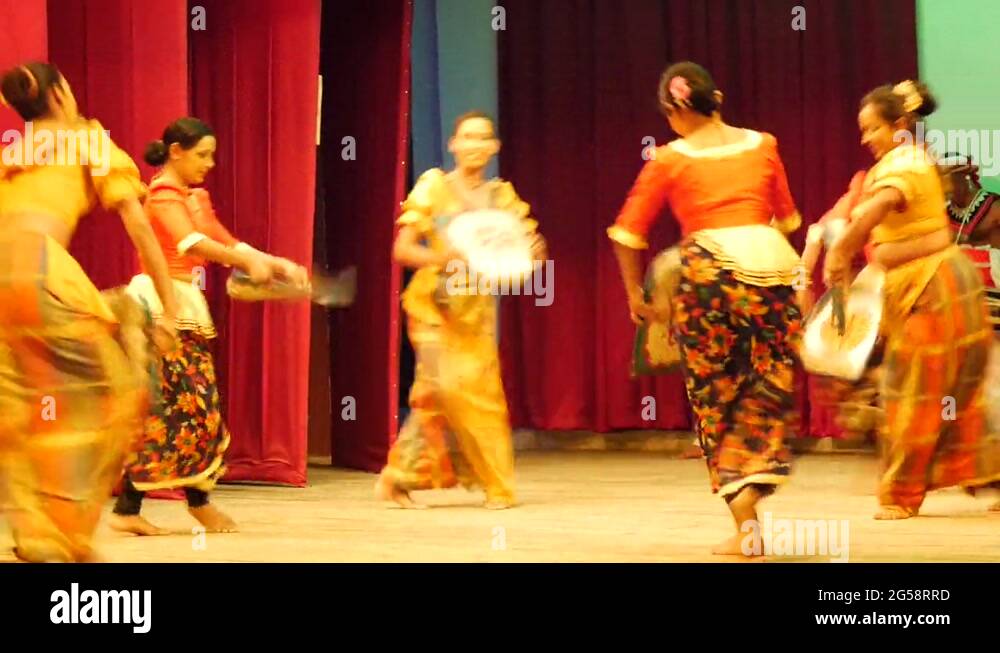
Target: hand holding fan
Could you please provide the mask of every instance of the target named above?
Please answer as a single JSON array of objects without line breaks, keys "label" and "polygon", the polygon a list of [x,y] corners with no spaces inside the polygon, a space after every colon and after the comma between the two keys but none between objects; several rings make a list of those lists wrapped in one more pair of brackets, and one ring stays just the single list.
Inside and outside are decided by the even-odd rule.
[{"label": "hand holding fan", "polygon": [[507,280],[515,283],[519,282],[532,273],[534,265],[531,249],[534,236],[526,230],[521,219],[513,213],[497,210],[475,210],[460,214],[452,219],[446,230],[446,237],[453,247],[465,257],[473,274],[499,281]]}]

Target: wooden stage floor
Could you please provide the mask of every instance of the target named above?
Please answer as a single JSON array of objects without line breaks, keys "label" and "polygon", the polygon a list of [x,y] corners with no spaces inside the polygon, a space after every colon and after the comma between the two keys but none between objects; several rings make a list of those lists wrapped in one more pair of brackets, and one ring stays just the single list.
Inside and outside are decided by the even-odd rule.
[{"label": "wooden stage floor", "polygon": [[[147,501],[143,513],[153,522],[176,531],[175,535],[142,538],[115,533],[102,523],[98,539],[101,554],[111,562],[394,562],[427,561],[524,562],[529,561],[594,562],[724,562],[738,560],[708,555],[709,547],[730,533],[731,523],[723,501],[709,493],[703,461],[680,460],[655,453],[603,452],[528,452],[518,455],[517,468],[521,506],[497,513],[480,508],[481,495],[458,490],[414,494],[417,500],[433,505],[429,510],[401,510],[380,505],[371,497],[375,475],[320,467],[309,468],[310,486],[303,489],[224,484],[214,495],[214,501],[241,523],[242,533],[197,535],[181,501]],[[791,483],[761,505],[776,518],[849,522],[849,561],[1000,561],[1000,514],[985,510],[997,496],[971,498],[954,489],[931,493],[919,518],[895,522],[874,522],[876,462],[870,455],[827,454],[798,457]],[[772,562],[826,561],[830,555],[767,557]],[[11,543],[6,527],[0,527],[0,548],[6,555]]]}]

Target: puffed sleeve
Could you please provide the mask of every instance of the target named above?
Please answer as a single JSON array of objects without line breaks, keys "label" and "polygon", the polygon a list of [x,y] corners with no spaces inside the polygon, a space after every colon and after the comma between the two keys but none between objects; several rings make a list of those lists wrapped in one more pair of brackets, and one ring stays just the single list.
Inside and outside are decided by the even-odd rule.
[{"label": "puffed sleeve", "polygon": [[81,162],[85,164],[99,202],[105,209],[114,210],[124,202],[131,199],[142,201],[146,194],[146,187],[141,181],[139,169],[129,155],[113,142],[108,131],[96,120],[86,122],[87,142],[79,144],[81,152],[85,151],[87,155]]},{"label": "puffed sleeve", "polygon": [[668,200],[672,180],[665,147],[657,148],[657,156],[646,162],[635,181],[615,222],[606,232],[610,239],[632,249],[648,249],[647,236]]},{"label": "puffed sleeve", "polygon": [[537,222],[531,215],[531,207],[519,197],[511,182],[503,180],[499,180],[499,184],[494,192],[494,204],[499,209],[510,212],[516,215],[520,218],[526,229],[530,233],[537,231]]},{"label": "puffed sleeve", "polygon": [[771,204],[774,217],[773,225],[785,234],[794,233],[801,225],[802,219],[794,203],[790,190],[785,169],[779,153],[777,139],[772,135],[764,133],[766,157],[771,168]]},{"label": "puffed sleeve", "polygon": [[433,220],[437,199],[440,195],[444,183],[444,174],[442,170],[435,168],[422,173],[401,206],[401,213],[397,220],[397,224],[404,226],[413,226],[422,236],[433,230]]},{"label": "puffed sleeve", "polygon": [[881,165],[876,165],[873,169],[872,181],[868,192],[873,192],[885,188],[894,188],[901,193],[907,205],[916,200],[926,181],[924,175],[937,175],[937,171],[929,161],[927,155],[920,149],[913,147],[902,146],[888,156],[893,157]]}]

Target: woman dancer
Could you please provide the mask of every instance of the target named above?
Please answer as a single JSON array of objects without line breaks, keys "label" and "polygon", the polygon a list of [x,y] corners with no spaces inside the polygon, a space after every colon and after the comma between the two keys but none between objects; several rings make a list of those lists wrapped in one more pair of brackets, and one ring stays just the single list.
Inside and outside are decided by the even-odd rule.
[{"label": "woman dancer", "polygon": [[54,65],[30,62],[6,73],[0,83],[3,101],[27,121],[35,138],[21,140],[22,152],[33,149],[34,161],[0,169],[0,456],[3,464],[0,473],[18,558],[38,562],[93,560],[92,537],[104,502],[109,496],[148,401],[149,382],[138,375],[115,338],[128,326],[123,324],[67,250],[79,220],[99,204],[118,213],[150,276],[158,300],[165,308],[157,326],[161,346],[168,347],[173,337],[176,306],[164,258],[139,203],[145,191],[134,162],[112,143],[99,123],[81,119],[71,88]]},{"label": "woman dancer", "polygon": [[[411,500],[409,491],[457,486],[481,486],[485,491],[487,509],[502,509],[514,506],[513,451],[507,407],[502,385],[496,339],[496,298],[488,294],[448,295],[447,265],[462,258],[450,248],[442,232],[452,217],[465,211],[490,208],[512,212],[521,218],[526,231],[534,234],[537,224],[529,215],[529,206],[519,198],[510,182],[484,178],[486,166],[500,148],[491,118],[480,112],[471,112],[459,117],[448,145],[457,166],[449,173],[436,168],[422,174],[403,205],[399,232],[394,245],[394,260],[417,270],[402,297],[408,323],[408,333],[416,355],[416,373],[410,396],[411,413],[402,427],[376,485],[376,496],[408,508],[422,507]],[[536,234],[532,251],[536,261],[545,259],[545,241]]]},{"label": "woman dancer", "polygon": [[695,414],[696,431],[706,456],[712,491],[723,495],[735,519],[737,533],[713,548],[715,554],[741,554],[746,522],[756,519],[756,503],[786,481],[791,467],[783,439],[794,421],[793,409],[794,349],[801,325],[792,287],[799,271],[800,260],[784,235],[797,229],[801,221],[791,197],[774,136],[724,124],[719,114],[722,98],[707,70],[696,64],[682,61],[667,68],[660,81],[659,98],[672,130],[682,137],[656,149],[656,156],[643,167],[609,235],[613,242],[634,321],[665,319],[643,301],[639,250],[647,248],[645,237],[667,202],[682,229],[682,278],[671,316],[683,354],[687,395]]},{"label": "woman dancer", "polygon": [[849,226],[827,255],[823,273],[828,286],[848,282],[851,260],[868,240],[874,245],[874,258],[879,261],[883,247],[907,250],[907,260],[885,261],[885,349],[880,394],[885,416],[878,519],[905,519],[916,515],[928,490],[957,485],[972,489],[1000,481],[1000,443],[986,430],[984,408],[984,374],[993,337],[983,297],[983,284],[975,267],[952,242],[940,177],[923,143],[915,140],[916,121],[933,113],[937,103],[923,84],[907,80],[893,87],[878,87],[863,98],[858,118],[863,142],[878,160],[867,174],[863,201],[852,210]]},{"label": "woman dancer", "polygon": [[[180,118],[166,127],[161,140],[149,144],[144,157],[150,165],[163,167],[151,183],[145,209],[167,261],[177,303],[178,347],[162,357],[161,397],[146,420],[144,435],[126,466],[123,491],[119,496],[111,523],[115,529],[142,535],[153,535],[166,533],[139,515],[144,491],[183,487],[191,515],[212,532],[235,532],[237,524],[209,502],[209,492],[224,472],[223,457],[231,439],[220,415],[220,402],[210,344],[217,335],[203,292],[206,261],[244,269],[255,283],[265,283],[274,276],[300,284],[308,283],[305,269],[289,261],[259,252],[231,235],[215,216],[208,192],[195,186],[202,184],[214,164],[216,141],[212,128],[196,118]],[[146,301],[155,316],[161,309],[147,273],[133,278],[128,290]]]}]

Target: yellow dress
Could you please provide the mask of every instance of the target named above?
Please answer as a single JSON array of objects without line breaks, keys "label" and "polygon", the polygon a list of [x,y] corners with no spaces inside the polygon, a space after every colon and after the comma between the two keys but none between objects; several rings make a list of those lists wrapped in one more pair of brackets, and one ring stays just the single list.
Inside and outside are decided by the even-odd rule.
[{"label": "yellow dress", "polygon": [[[882,427],[882,473],[879,486],[879,503],[916,515],[928,490],[951,486],[977,487],[1000,481],[1000,441],[986,426],[984,398],[985,373],[993,336],[987,317],[983,285],[978,271],[956,245],[889,270],[886,277],[885,345],[880,392],[885,418]],[[944,196],[934,163],[920,148],[903,145],[892,150],[869,171],[865,186],[867,194],[883,188],[896,188],[906,200],[902,210],[892,210],[872,232],[871,241],[876,245],[920,236],[948,227]]]},{"label": "yellow dress", "polygon": [[[483,487],[490,502],[514,503],[513,450],[507,405],[501,380],[496,331],[496,297],[484,294],[446,294],[447,273],[436,267],[424,267],[416,271],[401,299],[408,319],[408,333],[416,355],[415,379],[410,394],[411,412],[390,452],[385,474],[399,489],[417,490],[458,486]],[[444,252],[447,246],[442,234],[450,218],[467,209],[441,169],[431,169],[422,175],[403,204],[398,223],[414,227],[434,251]],[[510,183],[497,179],[487,182],[491,208],[509,211],[521,217],[527,231],[534,231],[538,224],[529,217],[529,206],[519,198]]]},{"label": "yellow dress", "polygon": [[[121,472],[121,466],[131,440],[139,431],[149,392],[140,371],[126,356],[127,341],[135,345],[133,325],[145,316],[119,294],[113,301],[98,291],[71,255],[54,238],[30,230],[31,216],[61,220],[71,229],[99,202],[107,208],[117,207],[123,200],[142,197],[144,189],[134,162],[107,139],[102,152],[90,152],[86,165],[78,159],[0,168],[0,489],[20,558],[31,561],[79,561],[91,557],[91,541],[103,506]],[[102,127],[94,120],[80,127],[103,135]]]}]

